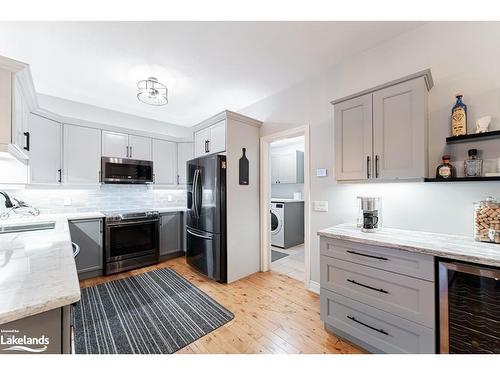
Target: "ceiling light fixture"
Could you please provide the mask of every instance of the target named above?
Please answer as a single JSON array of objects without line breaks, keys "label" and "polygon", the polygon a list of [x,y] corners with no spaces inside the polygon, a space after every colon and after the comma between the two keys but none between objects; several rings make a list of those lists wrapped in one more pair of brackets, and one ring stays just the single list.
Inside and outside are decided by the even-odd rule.
[{"label": "ceiling light fixture", "polygon": [[137,83],[138,91],[137,97],[139,101],[150,105],[159,106],[166,105],[168,102],[167,94],[168,96],[168,90],[166,86],[161,83],[154,77],[149,77],[148,79],[142,80]]}]

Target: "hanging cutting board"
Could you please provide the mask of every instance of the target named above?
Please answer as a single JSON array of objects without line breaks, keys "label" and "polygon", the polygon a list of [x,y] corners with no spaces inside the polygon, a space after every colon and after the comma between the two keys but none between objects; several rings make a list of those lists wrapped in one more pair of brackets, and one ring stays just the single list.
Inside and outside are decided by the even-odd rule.
[{"label": "hanging cutting board", "polygon": [[246,148],[242,148],[242,156],[239,160],[239,184],[242,185],[248,185],[249,183],[249,161],[247,157],[246,156]]}]

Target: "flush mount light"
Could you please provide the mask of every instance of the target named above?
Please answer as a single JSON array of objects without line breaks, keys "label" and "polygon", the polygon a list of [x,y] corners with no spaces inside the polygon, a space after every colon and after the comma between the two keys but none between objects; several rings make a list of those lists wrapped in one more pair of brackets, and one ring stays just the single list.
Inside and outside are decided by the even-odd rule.
[{"label": "flush mount light", "polygon": [[150,105],[159,106],[166,105],[168,102],[167,93],[168,95],[168,90],[166,86],[161,83],[154,77],[149,77],[148,79],[142,80],[137,83],[138,91],[137,97],[139,101]]}]

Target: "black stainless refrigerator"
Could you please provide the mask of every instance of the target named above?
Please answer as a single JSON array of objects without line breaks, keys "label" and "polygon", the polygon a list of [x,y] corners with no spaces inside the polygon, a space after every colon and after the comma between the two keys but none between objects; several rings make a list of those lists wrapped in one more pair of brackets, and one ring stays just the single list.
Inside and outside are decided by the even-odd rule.
[{"label": "black stainless refrigerator", "polygon": [[187,161],[187,202],[186,255],[187,263],[206,276],[220,282],[227,282],[226,228],[226,157],[222,155],[211,155]]}]

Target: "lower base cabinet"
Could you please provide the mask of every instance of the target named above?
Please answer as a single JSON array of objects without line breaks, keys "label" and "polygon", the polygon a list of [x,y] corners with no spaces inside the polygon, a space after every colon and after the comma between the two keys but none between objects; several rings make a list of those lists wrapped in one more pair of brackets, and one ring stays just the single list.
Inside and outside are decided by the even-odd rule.
[{"label": "lower base cabinet", "polygon": [[68,305],[0,325],[0,354],[70,354],[72,351],[72,342],[71,307]]},{"label": "lower base cabinet", "polygon": [[436,352],[434,260],[432,256],[376,246],[325,237],[321,237],[321,288],[320,292],[321,310],[321,317],[328,331],[374,353],[385,353],[432,354]]},{"label": "lower base cabinet", "polygon": [[170,212],[160,214],[160,258],[161,260],[180,255],[184,252],[184,216],[182,212]]},{"label": "lower base cabinet", "polygon": [[85,219],[83,220],[73,220],[69,222],[70,233],[72,242],[79,246],[80,250],[75,259],[79,279],[82,280],[103,275],[103,263],[104,259],[103,250],[103,219]]}]

